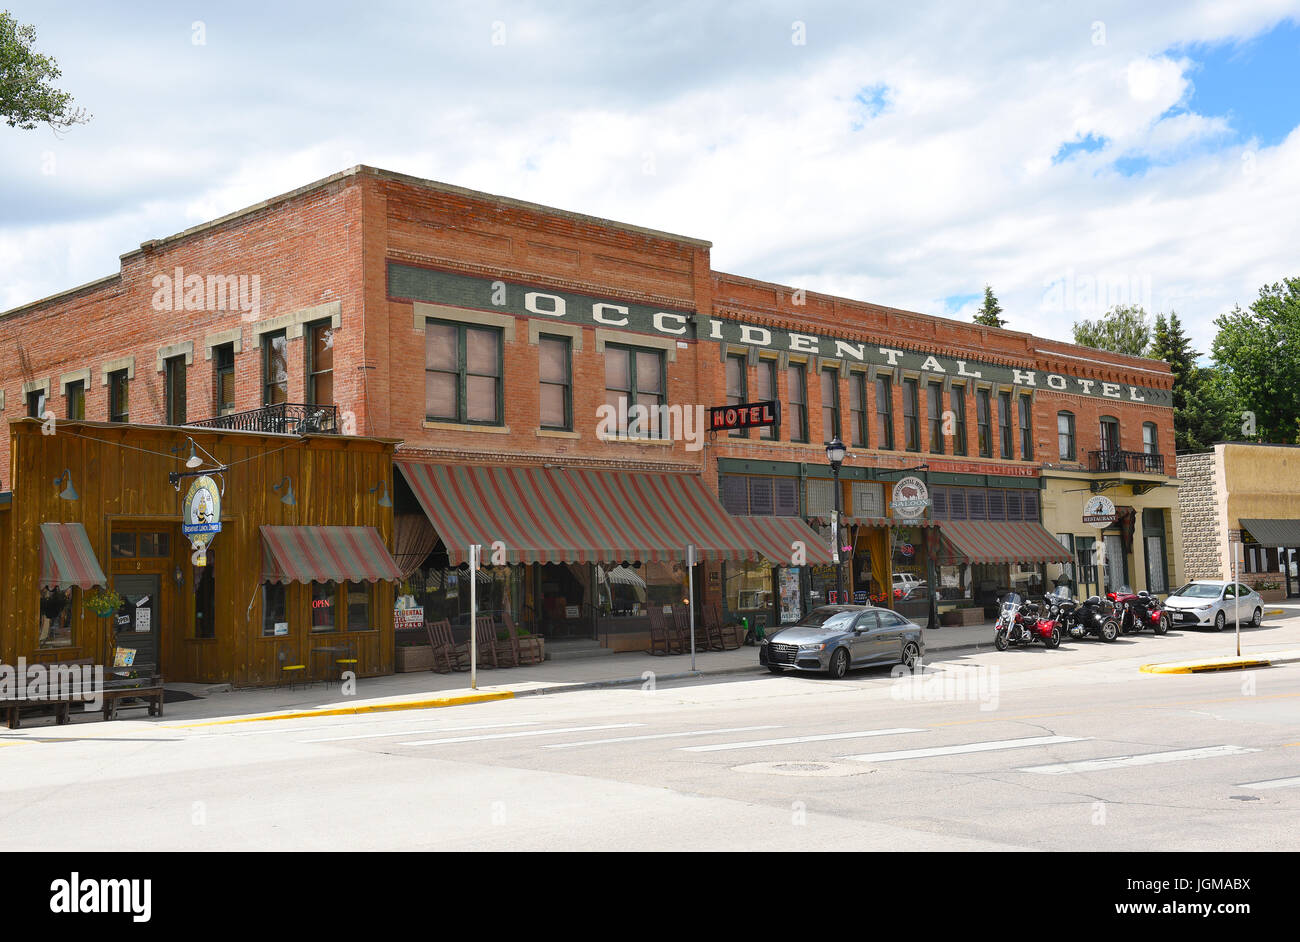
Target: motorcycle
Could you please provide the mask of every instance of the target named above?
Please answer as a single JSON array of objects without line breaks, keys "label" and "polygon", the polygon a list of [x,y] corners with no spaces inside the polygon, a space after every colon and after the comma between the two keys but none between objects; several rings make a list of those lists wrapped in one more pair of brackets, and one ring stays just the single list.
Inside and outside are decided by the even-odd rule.
[{"label": "motorcycle", "polygon": [[1114,604],[1109,600],[1096,596],[1092,596],[1079,604],[1069,599],[1069,605],[1062,604],[1063,630],[1066,635],[1076,638],[1092,635],[1106,642],[1113,642],[1120,633],[1120,623],[1114,613]]},{"label": "motorcycle", "polygon": [[998,619],[995,625],[995,647],[1000,651],[1006,650],[1011,644],[1026,645],[1038,642],[1049,648],[1056,648],[1060,645],[1061,634],[1054,618],[1040,615],[1050,616],[1050,612],[1040,612],[1038,606],[1026,602],[1018,593],[1009,593],[1003,598]]},{"label": "motorcycle", "polygon": [[1148,627],[1152,628],[1157,635],[1165,635],[1172,625],[1172,616],[1163,609],[1159,598],[1144,590],[1135,594],[1122,587],[1119,591],[1107,593],[1107,597],[1115,604],[1122,632],[1126,634],[1138,633]]}]

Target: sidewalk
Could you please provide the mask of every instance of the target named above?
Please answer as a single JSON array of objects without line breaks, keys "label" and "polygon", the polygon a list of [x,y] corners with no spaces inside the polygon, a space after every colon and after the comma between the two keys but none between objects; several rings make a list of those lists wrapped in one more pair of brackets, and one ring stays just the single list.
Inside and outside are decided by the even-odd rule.
[{"label": "sidewalk", "polygon": [[[531,667],[478,671],[478,690],[470,690],[469,672],[439,674],[428,671],[359,679],[355,696],[342,696],[336,685],[320,685],[292,690],[281,687],[233,690],[227,685],[168,683],[168,688],[187,692],[202,698],[166,704],[164,723],[177,725],[222,722],[226,717],[267,717],[312,714],[379,712],[400,708],[418,708],[609,687],[642,685],[652,678],[657,682],[691,677],[763,672],[756,646],[721,652],[697,652],[695,673],[691,672],[691,655],[656,656],[642,653],[628,653],[597,657],[551,660]],[[992,647],[993,629],[988,625],[953,626],[925,631],[926,655]]]}]

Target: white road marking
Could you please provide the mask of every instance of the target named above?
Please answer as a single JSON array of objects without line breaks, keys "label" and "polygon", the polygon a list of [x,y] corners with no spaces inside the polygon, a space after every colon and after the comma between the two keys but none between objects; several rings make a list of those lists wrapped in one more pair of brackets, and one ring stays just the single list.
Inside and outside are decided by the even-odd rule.
[{"label": "white road marking", "polygon": [[1255,752],[1260,750],[1229,745],[1111,757],[1022,768],[1017,771],[1053,775],[1106,770],[1116,768],[1148,765],[1188,760],[1204,759]]},{"label": "white road marking", "polygon": [[912,728],[889,728],[885,729],[805,736],[776,739],[750,741],[699,746],[677,747],[683,751],[704,752],[721,751],[803,743],[862,738],[885,735],[923,732],[927,730]]},{"label": "white road marking", "polygon": [[1268,780],[1238,785],[1236,787],[1241,788],[1261,790],[1268,789],[1292,787],[1300,787],[1300,777],[1287,778],[1274,780]]},{"label": "white road marking", "polygon": [[416,746],[484,741],[523,737],[620,728],[641,727],[645,725],[641,723],[622,723],[601,725],[572,727],[474,736],[403,742],[397,745]]},{"label": "white road marking", "polygon": [[326,737],[296,741],[303,744],[310,743],[332,742],[411,735],[416,735],[482,729],[507,728],[526,726],[537,726],[538,722],[520,722],[514,723],[482,724],[442,728],[407,730]]},{"label": "white road marking", "polygon": [[1009,740],[981,742],[921,749],[854,755],[837,756],[834,758],[866,762],[880,762],[972,753],[1022,747],[1079,741],[1093,738],[1089,737],[1047,736]]},{"label": "white road marking", "polygon": [[545,745],[544,748],[553,749],[560,749],[591,745],[652,740],[671,738],[732,733],[781,728],[776,725],[759,726],[678,732],[614,738],[589,740]]}]

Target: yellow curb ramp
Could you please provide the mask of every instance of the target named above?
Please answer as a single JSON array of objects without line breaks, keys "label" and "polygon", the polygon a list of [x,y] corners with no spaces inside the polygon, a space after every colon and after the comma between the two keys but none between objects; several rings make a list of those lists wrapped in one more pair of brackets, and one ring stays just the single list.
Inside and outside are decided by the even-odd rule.
[{"label": "yellow curb ramp", "polygon": [[191,728],[282,720],[351,715],[409,710],[428,709],[502,700],[515,698],[515,691],[503,691],[446,697],[367,704],[343,707],[296,711],[169,726],[164,728]]},{"label": "yellow curb ramp", "polygon": [[1158,664],[1146,664],[1139,668],[1141,672],[1157,674],[1179,674],[1251,668],[1271,666],[1271,661],[1266,658],[1243,657],[1230,657]]}]

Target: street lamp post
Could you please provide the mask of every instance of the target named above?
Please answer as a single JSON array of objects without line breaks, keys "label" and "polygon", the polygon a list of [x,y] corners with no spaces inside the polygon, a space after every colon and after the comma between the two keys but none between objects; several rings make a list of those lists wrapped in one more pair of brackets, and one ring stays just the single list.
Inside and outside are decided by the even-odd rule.
[{"label": "street lamp post", "polygon": [[840,483],[840,467],[848,450],[837,434],[825,447],[827,456],[832,472],[834,483],[834,515],[831,528],[832,550],[832,559],[836,567],[836,598],[840,603],[844,603],[844,594],[843,563],[840,556],[841,537],[839,532],[842,498]]}]

